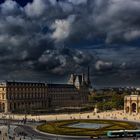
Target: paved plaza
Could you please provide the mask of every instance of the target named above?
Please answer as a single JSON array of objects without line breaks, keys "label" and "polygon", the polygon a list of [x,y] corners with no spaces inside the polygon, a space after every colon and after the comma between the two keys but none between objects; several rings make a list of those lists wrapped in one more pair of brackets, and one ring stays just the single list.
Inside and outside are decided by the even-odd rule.
[{"label": "paved plaza", "polygon": [[[36,131],[35,127],[40,124],[38,123],[43,120],[47,121],[60,120],[79,119],[109,119],[122,120],[126,120],[139,122],[140,120],[140,116],[139,114],[135,114],[129,115],[124,114],[122,110],[118,111],[104,112],[96,113],[96,114],[93,112],[80,113],[66,114],[60,114],[42,115],[38,115],[34,116],[30,115],[26,115],[4,114],[0,114],[1,121],[0,119],[1,126],[6,124],[6,125],[9,129],[9,135],[16,140],[59,140],[73,140],[77,139],[84,140],[88,140],[91,138],[87,137],[82,137],[84,138],[79,137],[75,138],[71,137],[66,137],[60,136],[58,137],[54,135],[52,135],[41,133],[37,131]],[[24,121],[23,121],[26,117],[28,121],[24,126]],[[5,121],[1,119],[9,119],[9,121]],[[134,140],[134,138],[127,138],[127,140],[131,139]],[[105,138],[104,138],[102,139],[107,139]],[[12,120],[17,120],[15,121]],[[126,139],[125,137],[124,140]]]},{"label": "paved plaza", "polygon": [[97,113],[92,112],[78,113],[66,114],[68,113],[62,114],[58,114],[36,115],[31,116],[33,115],[19,115],[11,114],[7,115],[3,114],[0,114],[0,118],[5,118],[9,119],[10,117],[10,119],[21,120],[25,118],[25,117],[29,120],[33,120],[38,121],[43,120],[50,121],[57,120],[61,120],[78,119],[108,119],[123,120],[136,121],[140,121],[140,114],[126,114],[122,111],[124,110],[121,110],[117,111],[109,111]]}]

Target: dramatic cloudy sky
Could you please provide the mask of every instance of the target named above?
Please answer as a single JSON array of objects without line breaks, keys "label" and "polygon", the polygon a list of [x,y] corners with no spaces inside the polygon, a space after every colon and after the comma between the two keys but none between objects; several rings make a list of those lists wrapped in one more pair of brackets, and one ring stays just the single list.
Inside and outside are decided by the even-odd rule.
[{"label": "dramatic cloudy sky", "polygon": [[120,85],[124,86],[127,85],[140,86],[140,7],[140,0],[27,0],[15,0],[17,1],[9,0],[1,0],[0,9],[0,79],[29,80],[42,80],[54,82],[54,81],[61,82],[66,82],[68,74],[76,72],[79,73],[87,71],[87,66],[90,66],[91,78],[93,85],[98,86],[116,86]]}]

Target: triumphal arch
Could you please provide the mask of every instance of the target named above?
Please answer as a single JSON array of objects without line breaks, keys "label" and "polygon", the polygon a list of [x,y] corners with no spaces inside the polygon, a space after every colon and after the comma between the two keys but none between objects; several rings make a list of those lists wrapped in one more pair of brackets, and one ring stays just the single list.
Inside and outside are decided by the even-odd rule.
[{"label": "triumphal arch", "polygon": [[140,113],[140,95],[128,95],[124,97],[124,112],[128,114],[134,114],[132,113],[136,114]]}]

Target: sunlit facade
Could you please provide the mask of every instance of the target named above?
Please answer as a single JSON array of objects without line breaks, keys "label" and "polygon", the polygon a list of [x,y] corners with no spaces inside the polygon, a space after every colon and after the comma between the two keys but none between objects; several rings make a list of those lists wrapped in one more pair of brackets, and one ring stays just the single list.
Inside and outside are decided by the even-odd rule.
[{"label": "sunlit facade", "polygon": [[5,81],[7,82],[2,82],[0,85],[0,110],[3,112],[14,112],[29,111],[34,109],[45,108],[46,108],[48,104],[47,101],[47,89],[45,85],[45,83],[41,83],[25,82],[15,82]]},{"label": "sunlit facade", "polygon": [[140,95],[128,95],[124,97],[124,112],[127,114],[136,114],[140,113]]}]

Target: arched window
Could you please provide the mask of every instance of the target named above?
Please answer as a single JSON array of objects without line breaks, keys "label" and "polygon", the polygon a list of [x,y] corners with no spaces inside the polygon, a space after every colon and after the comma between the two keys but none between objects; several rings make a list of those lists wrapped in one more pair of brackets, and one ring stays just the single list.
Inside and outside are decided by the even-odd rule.
[{"label": "arched window", "polygon": [[6,110],[5,109],[5,105],[6,104],[2,103],[2,111]]},{"label": "arched window", "polygon": [[125,111],[126,109],[126,113],[129,113],[129,107],[126,107]]}]

